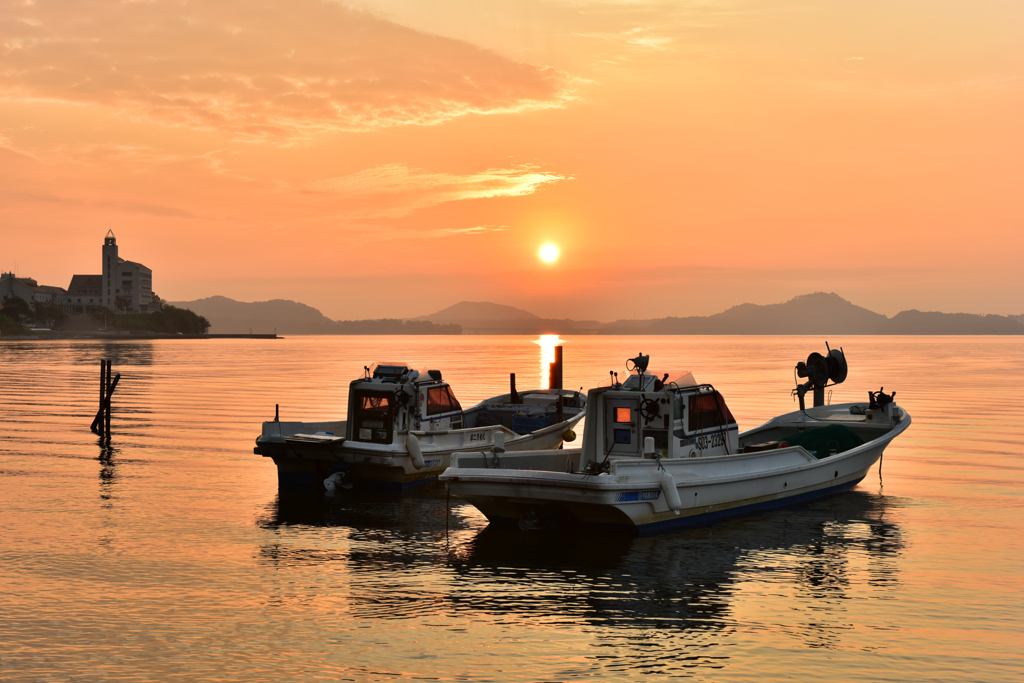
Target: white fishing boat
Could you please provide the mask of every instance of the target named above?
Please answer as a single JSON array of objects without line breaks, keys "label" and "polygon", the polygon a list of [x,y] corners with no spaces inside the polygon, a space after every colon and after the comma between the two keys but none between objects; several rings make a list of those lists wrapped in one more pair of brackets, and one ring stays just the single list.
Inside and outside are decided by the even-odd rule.
[{"label": "white fishing boat", "polygon": [[359,481],[403,487],[433,480],[449,466],[451,454],[469,450],[513,451],[554,449],[576,438],[572,428],[583,418],[586,398],[581,392],[554,388],[516,392],[513,380],[511,393],[493,397],[464,410],[440,372],[434,369],[421,373],[404,364],[376,364],[350,383],[347,420],[319,422],[283,422],[278,417],[264,423],[253,452],[273,459],[278,469],[279,485],[326,486],[330,491]]},{"label": "white fishing boat", "polygon": [[[825,356],[814,352],[796,371],[808,381],[794,389],[801,409],[774,418],[758,428],[741,433],[721,394],[710,384],[698,384],[689,372],[670,382],[667,374],[660,379],[646,372],[648,357],[641,355],[626,364],[632,373],[625,382],[590,390],[586,405],[587,418],[582,448],[545,453],[535,452],[505,453],[495,452],[461,453],[452,458],[451,465],[441,476],[451,493],[472,503],[493,523],[516,523],[522,528],[538,528],[570,523],[624,527],[646,533],[787,505],[854,487],[880,458],[886,446],[912,423],[910,416],[882,391],[869,392],[869,402],[825,405],[825,388],[844,381],[848,370],[842,349],[829,349]],[[813,391],[814,407],[805,407],[804,395]]]}]

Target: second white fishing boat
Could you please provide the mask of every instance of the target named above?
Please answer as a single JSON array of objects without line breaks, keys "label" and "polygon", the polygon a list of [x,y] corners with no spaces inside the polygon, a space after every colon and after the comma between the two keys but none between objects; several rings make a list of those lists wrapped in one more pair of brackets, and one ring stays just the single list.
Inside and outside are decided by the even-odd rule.
[{"label": "second white fishing boat", "polygon": [[[505,453],[495,452],[462,453],[452,456],[451,466],[440,476],[452,493],[474,504],[493,523],[513,523],[527,529],[571,523],[623,527],[645,533],[778,507],[848,489],[858,484],[881,456],[885,447],[911,424],[910,416],[883,392],[869,392],[869,402],[825,405],[825,388],[846,380],[847,366],[842,349],[829,349],[825,356],[814,352],[796,371],[808,381],[795,389],[801,409],[776,417],[759,427],[741,434],[721,394],[711,384],[698,384],[689,372],[673,381],[646,374],[648,357],[641,355],[626,364],[633,373],[625,383],[590,390],[587,396],[585,433],[581,450]],[[813,391],[814,406],[806,409],[803,396]]]},{"label": "second white fishing boat", "polygon": [[347,420],[316,422],[284,422],[278,418],[264,422],[253,452],[273,459],[277,467],[279,486],[313,486],[332,490],[358,482],[402,488],[432,481],[449,466],[451,454],[461,451],[485,449],[502,451],[555,449],[575,437],[572,427],[583,418],[586,399],[581,392],[557,388],[516,391],[513,378],[511,393],[495,396],[464,410],[438,369],[419,372],[404,364],[377,364],[364,369],[364,376],[350,382]]}]

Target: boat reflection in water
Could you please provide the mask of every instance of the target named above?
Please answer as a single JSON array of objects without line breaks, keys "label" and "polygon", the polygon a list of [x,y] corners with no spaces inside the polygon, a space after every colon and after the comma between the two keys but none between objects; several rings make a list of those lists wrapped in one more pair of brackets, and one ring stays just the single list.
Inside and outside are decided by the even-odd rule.
[{"label": "boat reflection in water", "polygon": [[[260,548],[259,559],[284,570],[317,565],[317,576],[330,575],[325,594],[341,589],[349,615],[363,618],[442,617],[501,622],[513,617],[592,628],[600,641],[672,634],[668,641],[652,640],[642,658],[665,656],[665,650],[745,628],[765,615],[752,615],[741,593],[754,590],[761,605],[772,592],[788,597],[776,599],[778,611],[812,610],[814,617],[789,634],[812,647],[832,647],[848,627],[843,607],[849,597],[883,597],[897,587],[903,542],[901,528],[887,519],[887,511],[901,502],[891,497],[856,490],[795,507],[648,538],[619,535],[535,533],[490,526],[465,503],[452,508],[445,534],[445,492],[439,489],[426,496],[365,504],[356,496],[300,502],[279,499],[260,524],[274,535]],[[694,665],[710,665],[698,652]]]},{"label": "boat reflection in water", "polygon": [[[452,560],[453,571],[470,582],[456,585],[451,597],[453,605],[494,614],[525,611],[580,617],[590,624],[631,629],[720,629],[737,621],[733,608],[739,584],[783,582],[805,599],[814,600],[818,610],[840,605],[848,588],[863,579],[876,588],[898,582],[897,559],[904,546],[899,528],[885,520],[885,510],[894,503],[885,497],[852,491],[828,500],[747,519],[730,520],[711,527],[681,531],[664,537],[625,539],[603,536],[578,536],[569,544],[564,537],[532,534],[489,526]],[[806,638],[828,640],[826,635],[811,629]]]}]

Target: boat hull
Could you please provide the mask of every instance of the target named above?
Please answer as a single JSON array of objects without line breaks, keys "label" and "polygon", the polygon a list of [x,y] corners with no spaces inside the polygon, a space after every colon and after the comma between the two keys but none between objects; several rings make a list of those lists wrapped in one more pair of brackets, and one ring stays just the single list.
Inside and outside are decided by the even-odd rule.
[{"label": "boat hull", "polygon": [[[342,439],[323,439],[319,441],[269,440],[258,443],[255,452],[273,459],[278,471],[279,487],[323,487],[324,480],[336,473],[345,473],[354,482],[387,488],[407,489],[437,481],[439,475],[449,467],[452,455],[456,453],[476,452],[493,447],[493,435],[486,431],[487,437],[473,442],[470,436],[473,430],[466,430],[458,434],[458,444],[446,448],[444,438],[451,434],[420,436],[424,467],[417,468],[407,448],[384,445],[376,447],[346,442]],[[504,447],[507,452],[559,449],[562,445],[565,433],[573,428],[583,417],[582,412],[564,421],[506,441]]]},{"label": "boat hull", "polygon": [[886,446],[911,423],[909,415],[905,414],[893,428],[856,448],[819,459],[800,447],[709,458],[662,460],[625,460],[614,463],[610,471],[599,475],[525,469],[483,469],[475,466],[465,467],[458,462],[441,477],[453,493],[476,506],[492,523],[545,527],[566,523],[618,527],[645,534],[674,528],[706,524],[722,518],[776,508],[824,496],[856,486],[881,457]]}]

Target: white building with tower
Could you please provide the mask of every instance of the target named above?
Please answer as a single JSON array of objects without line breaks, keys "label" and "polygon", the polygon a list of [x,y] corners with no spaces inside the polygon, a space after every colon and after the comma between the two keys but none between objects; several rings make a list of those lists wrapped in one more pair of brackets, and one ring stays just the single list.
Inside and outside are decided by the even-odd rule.
[{"label": "white building with tower", "polygon": [[101,295],[102,305],[116,312],[144,313],[149,312],[152,299],[152,271],[141,263],[120,259],[116,238],[111,230],[107,231],[102,250],[102,274]]},{"label": "white building with tower", "polygon": [[40,285],[32,278],[19,278],[13,273],[0,273],[0,309],[4,300],[14,296],[24,299],[34,310],[37,304],[60,306],[66,313],[73,314],[85,313],[97,308],[104,307],[118,313],[147,313],[153,310],[152,270],[142,264],[120,258],[115,236],[112,231],[108,231],[102,247],[102,275],[73,275],[67,290],[59,287]]}]

